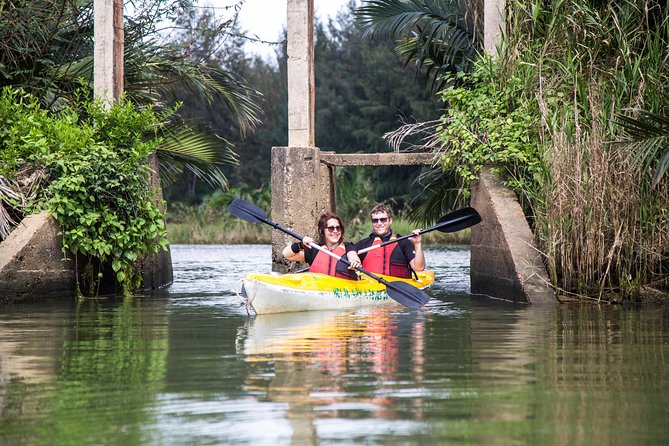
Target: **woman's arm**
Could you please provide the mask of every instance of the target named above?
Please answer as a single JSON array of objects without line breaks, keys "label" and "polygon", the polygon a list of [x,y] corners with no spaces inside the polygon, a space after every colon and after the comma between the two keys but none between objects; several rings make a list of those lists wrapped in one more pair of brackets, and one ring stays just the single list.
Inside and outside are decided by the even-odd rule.
[{"label": "woman's arm", "polygon": [[346,255],[346,256],[348,260],[351,264],[350,268],[356,268],[361,266],[361,261],[356,250],[355,251],[355,247],[352,243],[348,243],[345,245],[347,250]]},{"label": "woman's arm", "polygon": [[[290,261],[304,261],[304,250],[302,250],[299,243],[295,243],[286,246],[282,251],[282,254],[284,258]],[[297,248],[298,250],[296,253],[293,248]]]}]

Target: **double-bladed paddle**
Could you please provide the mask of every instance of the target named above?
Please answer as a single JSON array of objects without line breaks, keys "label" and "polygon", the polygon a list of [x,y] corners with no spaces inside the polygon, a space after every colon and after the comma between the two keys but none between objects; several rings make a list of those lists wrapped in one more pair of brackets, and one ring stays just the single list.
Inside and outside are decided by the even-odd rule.
[{"label": "double-bladed paddle", "polygon": [[[440,218],[436,224],[430,227],[420,230],[418,234],[422,234],[436,230],[446,233],[456,232],[475,225],[481,222],[481,216],[473,207],[467,207],[452,212]],[[392,243],[395,243],[403,239],[414,237],[414,233],[403,236],[375,245],[359,250],[357,254],[362,254],[382,247]],[[308,269],[299,270],[296,272],[304,272]]]},{"label": "double-bladed paddle", "polygon": [[[473,207],[467,207],[452,212],[440,218],[436,224],[430,227],[420,230],[418,234],[422,234],[436,230],[446,233],[456,232],[475,225],[481,222],[481,216]],[[403,236],[375,245],[359,250],[357,254],[362,254],[370,251],[401,240],[410,238],[416,235],[414,233]]]},{"label": "double-bladed paddle", "polygon": [[[416,308],[420,307],[429,301],[430,295],[406,282],[400,281],[389,281],[359,267],[355,269],[386,286],[386,293],[395,301],[410,308]],[[266,218],[264,211],[259,207],[253,204],[240,199],[234,199],[227,210],[230,214],[251,223],[265,223],[299,240],[304,238],[293,232]],[[351,265],[349,261],[314,243],[310,243],[311,247],[325,253],[349,266]]]}]

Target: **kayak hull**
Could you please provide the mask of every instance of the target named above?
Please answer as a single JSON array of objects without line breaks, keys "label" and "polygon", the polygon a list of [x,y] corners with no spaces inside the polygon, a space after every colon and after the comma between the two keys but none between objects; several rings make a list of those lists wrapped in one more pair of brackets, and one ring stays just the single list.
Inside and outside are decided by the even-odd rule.
[{"label": "kayak hull", "polygon": [[[363,275],[359,281],[353,281],[316,273],[305,273],[280,275],[251,273],[244,277],[241,292],[248,311],[252,311],[256,314],[266,314],[302,311],[347,309],[370,306],[399,305],[396,301],[389,297],[385,290],[385,286],[377,281]],[[428,289],[434,281],[434,273],[430,271],[419,272],[418,281],[387,276],[379,276],[390,281],[400,281],[409,283],[419,289]]]}]

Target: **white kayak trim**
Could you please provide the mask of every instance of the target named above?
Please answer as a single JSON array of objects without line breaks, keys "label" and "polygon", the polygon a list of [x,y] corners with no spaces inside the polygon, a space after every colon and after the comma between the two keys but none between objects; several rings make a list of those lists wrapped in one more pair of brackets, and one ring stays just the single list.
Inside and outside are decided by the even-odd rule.
[{"label": "white kayak trim", "polygon": [[[349,309],[370,306],[401,305],[389,297],[385,290],[385,286],[370,278],[364,277],[357,281],[336,278],[322,274],[314,273],[300,273],[281,276],[266,274],[247,274],[244,278],[237,294],[245,300],[245,304],[248,314],[252,309],[255,314],[267,314],[300,311]],[[410,283],[420,289],[426,289],[433,283],[434,273],[429,272],[420,274],[426,279],[419,281],[395,278],[389,278],[393,280],[402,280]]]}]

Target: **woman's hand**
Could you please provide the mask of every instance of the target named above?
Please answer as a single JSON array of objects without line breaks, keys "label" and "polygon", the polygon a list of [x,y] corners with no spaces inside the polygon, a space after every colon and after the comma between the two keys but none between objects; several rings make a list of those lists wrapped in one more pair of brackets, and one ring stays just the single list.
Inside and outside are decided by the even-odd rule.
[{"label": "woman's hand", "polygon": [[310,243],[314,243],[314,239],[309,236],[305,236],[302,240],[302,243],[305,249],[307,248],[311,248],[310,245]]},{"label": "woman's hand", "polygon": [[349,269],[356,269],[361,267],[361,263],[360,259],[355,251],[351,251],[347,253],[347,259],[349,260],[350,266],[349,264]]}]

